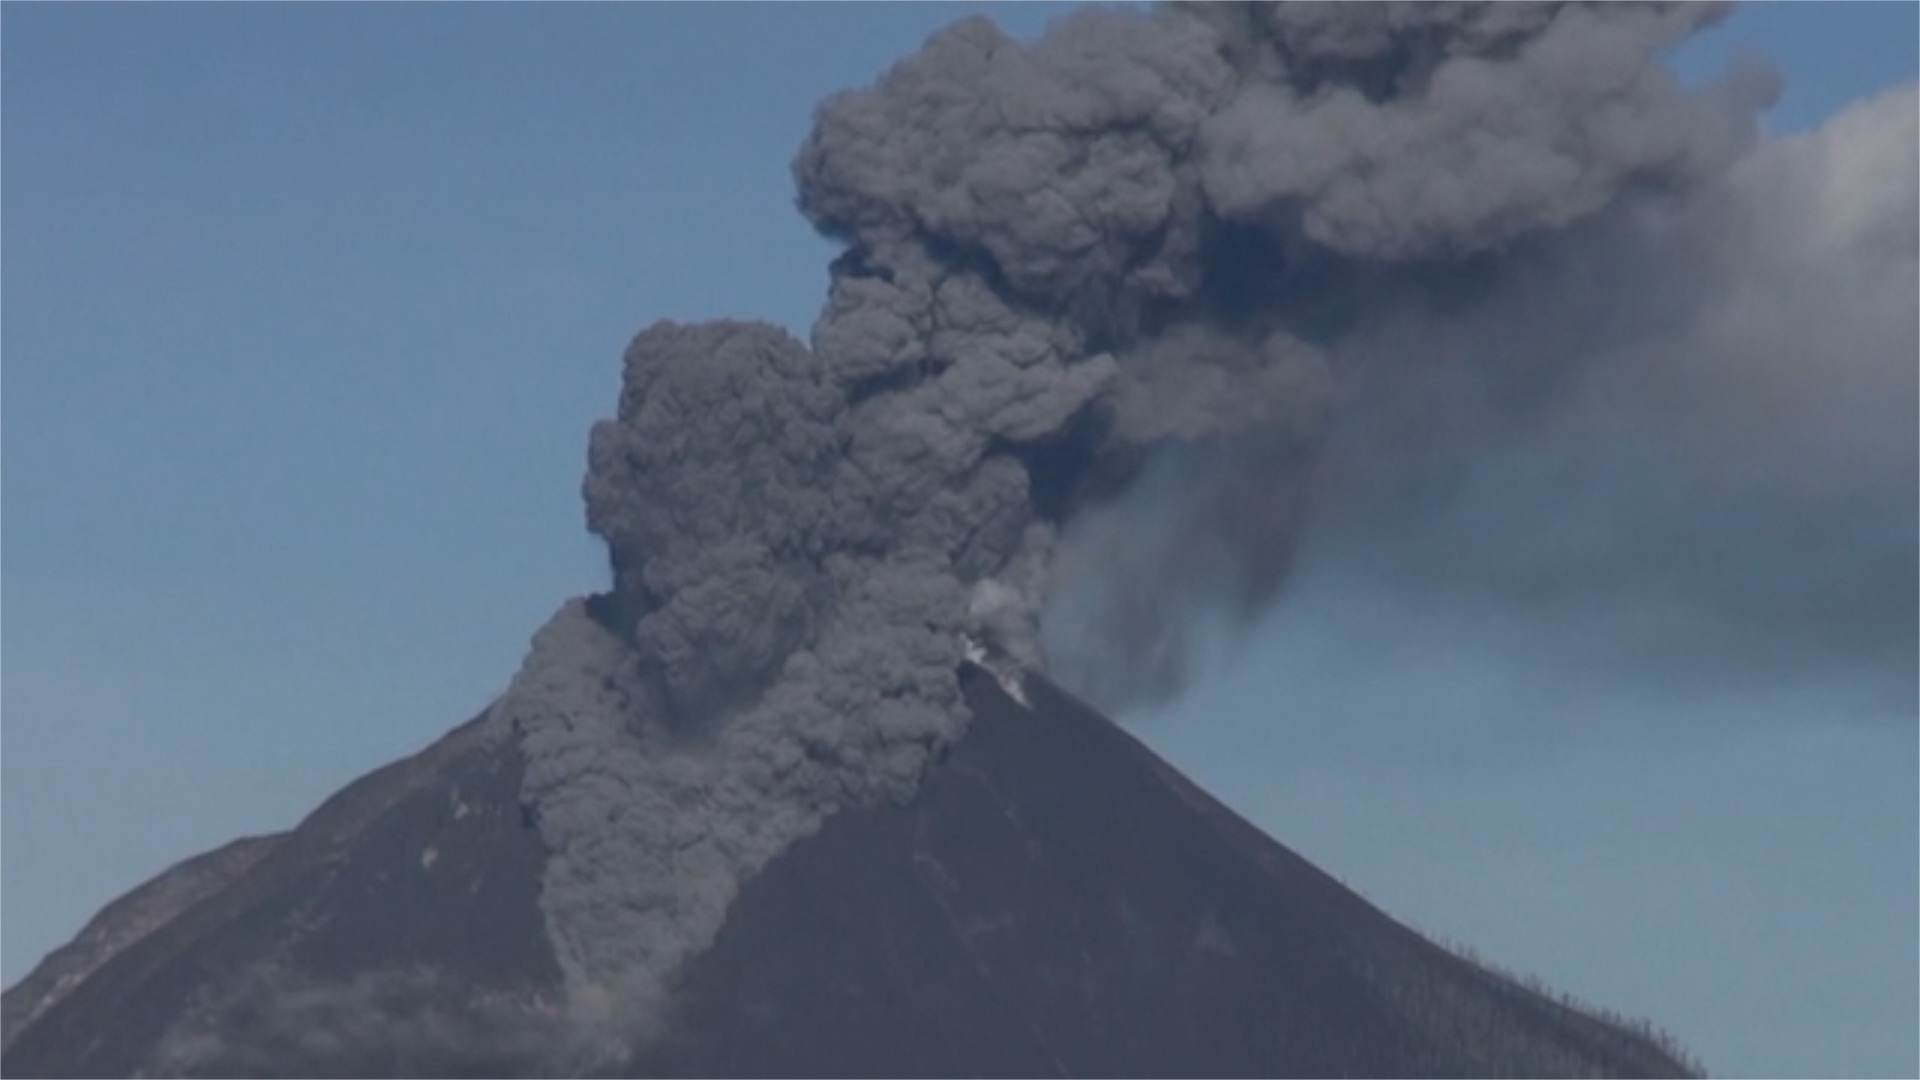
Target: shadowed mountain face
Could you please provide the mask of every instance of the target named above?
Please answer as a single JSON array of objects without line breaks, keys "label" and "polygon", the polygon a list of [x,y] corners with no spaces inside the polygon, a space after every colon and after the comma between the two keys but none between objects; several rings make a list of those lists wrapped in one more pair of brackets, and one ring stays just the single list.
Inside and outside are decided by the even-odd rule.
[{"label": "shadowed mountain face", "polygon": [[[103,910],[73,944],[57,951],[5,995],[6,1047],[0,1069],[10,1075],[390,1075],[537,1070],[518,1034],[536,1027],[560,982],[537,903],[544,848],[519,809],[520,762],[510,745],[491,740],[477,718],[415,756],[375,771],[341,790],[289,833],[240,842],[255,847],[251,860],[220,876],[205,869],[220,853],[186,861]],[[182,892],[209,876],[189,902],[136,919],[142,895]],[[113,941],[116,947],[82,965],[74,952],[94,940]]]},{"label": "shadowed mountain face", "polygon": [[[973,723],[907,802],[841,812],[747,881],[713,945],[684,966],[657,1032],[621,1070],[626,1075],[1674,1075],[1685,1066],[1648,1039],[1559,1004],[1431,945],[1229,812],[1105,719],[1036,677],[1023,705],[977,666],[961,671]],[[293,831],[190,860],[107,908],[83,934],[6,994],[5,1072],[12,1075],[486,1075],[568,1070],[556,1007],[562,983],[537,904],[545,850],[520,805],[518,748],[476,720],[418,755],[353,783]]]}]

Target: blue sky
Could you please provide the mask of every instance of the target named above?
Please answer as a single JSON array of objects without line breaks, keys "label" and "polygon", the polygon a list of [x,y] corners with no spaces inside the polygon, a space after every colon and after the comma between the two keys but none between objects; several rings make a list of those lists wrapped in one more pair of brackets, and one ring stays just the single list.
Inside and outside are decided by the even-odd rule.
[{"label": "blue sky", "polygon": [[[788,165],[819,98],[869,79],[961,12],[981,10],[1028,36],[1063,8],[923,4],[835,6],[7,5],[0,73],[0,361],[4,361],[4,642],[0,755],[4,980],[13,982],[110,898],[172,862],[238,834],[285,828],[351,777],[423,744],[484,706],[514,672],[530,634],[562,598],[602,584],[602,555],[583,529],[578,490],[588,424],[612,410],[624,342],[654,318],[761,317],[804,331],[822,298],[829,248],[793,211]],[[1495,641],[1462,638],[1447,614],[1342,578],[1338,559],[1310,555],[1286,604],[1167,714],[1134,718],[1137,731],[1265,827],[1411,923],[1604,1004],[1658,1018],[1720,1073],[1911,1075],[1916,1052],[1916,725],[1819,686],[1766,687],[1744,700],[1572,693],[1542,684]],[[1915,76],[1920,7],[1909,4],[1768,4],[1744,8],[1675,57],[1688,77],[1704,77],[1741,49],[1772,57],[1788,76],[1771,128],[1804,131],[1850,102]],[[1391,668],[1341,682],[1326,672],[1382,634],[1396,639]]]}]

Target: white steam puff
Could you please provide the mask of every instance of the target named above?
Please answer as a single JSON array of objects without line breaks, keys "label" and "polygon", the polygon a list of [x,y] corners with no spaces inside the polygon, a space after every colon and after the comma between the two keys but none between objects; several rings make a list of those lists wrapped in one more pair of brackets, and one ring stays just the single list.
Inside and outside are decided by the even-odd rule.
[{"label": "white steam puff", "polygon": [[[494,717],[519,732],[549,860],[542,903],[572,988],[609,1006],[620,1031],[665,999],[675,967],[711,941],[741,880],[842,806],[910,796],[926,763],[967,723],[955,675],[969,633],[1039,665],[1041,610],[1064,583],[1086,599],[1072,670],[1127,676],[1094,688],[1109,702],[1170,692],[1182,679],[1190,614],[1203,607],[1250,618],[1279,593],[1313,495],[1331,424],[1382,379],[1415,389],[1455,380],[1486,387],[1499,415],[1526,415],[1555,383],[1551,348],[1517,357],[1472,349],[1482,307],[1509,315],[1529,273],[1550,265],[1562,283],[1629,264],[1575,258],[1623,220],[1696,219],[1703,192],[1792,182],[1781,165],[1729,180],[1775,87],[1764,71],[1684,90],[1658,58],[1715,9],[1694,5],[1288,5],[1078,13],[1029,46],[974,18],[942,32],[870,87],[830,98],[794,163],[801,211],[845,247],[810,345],[758,323],[658,324],[632,342],[617,415],[594,428],[584,489],[589,526],[609,545],[613,589],[554,616]],[[1433,407],[1394,414],[1435,424]]]}]

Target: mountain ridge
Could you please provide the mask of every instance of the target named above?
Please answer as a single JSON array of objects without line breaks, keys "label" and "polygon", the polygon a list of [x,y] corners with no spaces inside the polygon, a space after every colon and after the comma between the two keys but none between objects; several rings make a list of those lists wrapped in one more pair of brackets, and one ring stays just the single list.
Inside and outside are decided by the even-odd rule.
[{"label": "mountain ridge", "polygon": [[[627,1075],[1255,1075],[1685,1075],[1691,1066],[1646,1035],[1572,1008],[1430,942],[1225,807],[1120,727],[1038,676],[1018,681],[969,662],[958,673],[973,718],[965,735],[931,765],[912,800],[845,809],[745,882],[714,942],[682,967],[655,1036],[612,1063],[567,1040],[563,981],[537,904],[543,848],[520,794],[516,745],[477,716],[419,752],[350,783],[289,832],[251,840],[246,863],[211,875],[171,914],[104,929],[144,930],[49,994],[59,950],[6,994],[5,1071],[49,1075],[497,1074],[564,1071]],[[101,911],[95,925],[170,880],[235,845],[180,863]]]}]

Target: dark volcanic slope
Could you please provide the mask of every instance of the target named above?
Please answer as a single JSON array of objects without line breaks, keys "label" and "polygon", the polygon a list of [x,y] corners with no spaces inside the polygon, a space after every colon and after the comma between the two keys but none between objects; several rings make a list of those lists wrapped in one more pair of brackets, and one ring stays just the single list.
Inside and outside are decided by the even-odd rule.
[{"label": "dark volcanic slope", "polygon": [[[509,745],[488,744],[476,719],[412,757],[377,770],[346,787],[213,890],[135,925],[113,914],[217,853],[184,863],[104,909],[76,945],[102,924],[119,937],[140,935],[46,1001],[66,947],[7,992],[8,1044],[0,1068],[6,1075],[99,1076],[146,1074],[311,1075],[447,1074],[448,1070],[512,1068],[514,1050],[461,1029],[497,1018],[506,1001],[531,1010],[560,980],[537,904],[544,847],[519,809],[520,757]],[[312,989],[329,984],[352,986],[361,1000],[386,1004],[395,1022],[447,1033],[474,1050],[408,1042],[405,1030],[328,1031],[340,999],[321,999]],[[279,1024],[311,1030],[277,1030],[261,1018],[261,1001],[285,1004]],[[13,1031],[11,1017],[38,1017]],[[164,1042],[170,1030],[192,1041]]]},{"label": "dark volcanic slope", "polygon": [[222,889],[269,853],[285,833],[237,839],[215,850],[183,861],[104,907],[70,943],[56,950],[0,999],[0,1052],[11,1046],[15,1035],[53,1006],[127,946],[137,942],[181,913]]},{"label": "dark volcanic slope", "polygon": [[[1685,1071],[1650,1041],[1552,1002],[1431,945],[1227,811],[1108,721],[1036,678],[1029,709],[971,665],[962,671],[975,722],[910,803],[841,813],[747,882],[715,944],[686,967],[663,1035],[628,1065],[635,1075],[1656,1075]],[[420,754],[351,784],[297,828],[217,873],[187,875],[188,892],[139,919],[110,917],[166,882],[166,875],[101,914],[117,944],[80,964],[55,957],[6,996],[11,1042],[0,1065],[10,1075],[475,1075],[541,1071],[559,979],[537,904],[544,850],[519,810],[519,753],[469,724]]]},{"label": "dark volcanic slope", "polygon": [[1115,725],[1039,679],[1028,681],[1033,709],[1017,704],[977,668],[966,669],[974,725],[909,804],[845,813],[768,866],[739,896],[715,945],[688,968],[671,1037],[634,1062],[637,1071],[692,1075],[1301,1075],[1679,1075],[1684,1066],[1648,1041],[1530,992],[1422,940],[1207,796]]}]

